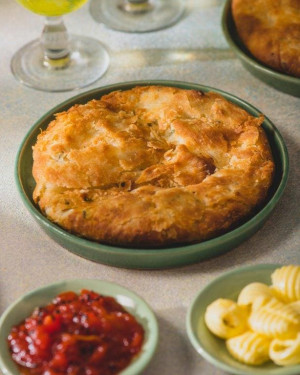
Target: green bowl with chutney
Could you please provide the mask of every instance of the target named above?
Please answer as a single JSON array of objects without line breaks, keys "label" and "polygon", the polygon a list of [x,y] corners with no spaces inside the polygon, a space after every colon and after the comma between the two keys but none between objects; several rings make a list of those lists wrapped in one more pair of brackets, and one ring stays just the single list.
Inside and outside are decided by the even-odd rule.
[{"label": "green bowl with chutney", "polygon": [[143,326],[145,334],[143,344],[140,352],[119,375],[136,375],[141,373],[147,366],[150,362],[156,351],[158,343],[159,331],[157,320],[150,306],[139,296],[132,291],[120,285],[108,281],[93,279],[73,279],[60,281],[38,288],[22,296],[8,307],[1,316],[0,321],[0,369],[4,375],[21,375],[16,364],[12,359],[7,342],[7,338],[13,326],[17,325],[30,316],[35,308],[48,305],[57,295],[63,292],[71,291],[78,293],[83,289],[91,290],[101,295],[113,297],[119,303]]},{"label": "green bowl with chutney", "polygon": [[17,187],[24,204],[36,221],[49,236],[63,247],[76,254],[93,261],[117,267],[145,269],[156,269],[176,267],[197,262],[223,253],[237,246],[251,236],[261,228],[275,207],[283,193],[287,182],[289,166],[287,149],[280,133],[266,116],[263,125],[271,147],[276,168],[274,180],[264,205],[251,217],[234,229],[217,237],[200,243],[181,246],[156,249],[135,249],[112,246],[91,241],[69,233],[50,221],[42,214],[32,198],[35,182],[32,175],[32,147],[36,142],[37,137],[41,130],[46,128],[57,112],[65,111],[75,104],[85,103],[92,99],[98,99],[103,95],[115,90],[126,90],[139,85],[156,85],[173,86],[178,88],[199,90],[204,92],[213,91],[222,95],[228,100],[236,104],[255,116],[259,116],[261,112],[246,102],[224,91],[198,84],[176,81],[156,81],[138,81],[116,84],[95,89],[73,97],[52,109],[36,122],[25,137],[20,147],[16,161],[15,176]]},{"label": "green bowl with chutney", "polygon": [[246,48],[238,36],[232,15],[231,8],[232,0],[227,0],[223,8],[222,21],[222,27],[224,35],[229,45],[240,60],[243,65],[249,72],[262,81],[282,92],[298,97],[300,97],[300,78],[295,77],[278,72],[264,65],[255,58]]}]

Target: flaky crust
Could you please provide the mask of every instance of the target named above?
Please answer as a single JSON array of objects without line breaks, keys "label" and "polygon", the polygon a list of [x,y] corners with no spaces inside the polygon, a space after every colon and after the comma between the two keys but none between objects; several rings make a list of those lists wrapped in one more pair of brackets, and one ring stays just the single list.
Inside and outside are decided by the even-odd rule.
[{"label": "flaky crust", "polygon": [[300,77],[300,0],[232,0],[232,12],[237,31],[241,39],[249,51],[259,60],[266,65],[281,72],[298,77]]},{"label": "flaky crust", "polygon": [[59,114],[39,136],[33,150],[33,175],[36,181],[34,200],[48,218],[70,232],[100,242],[129,247],[162,247],[174,244],[199,242],[224,232],[244,219],[264,200],[271,182],[274,166],[267,139],[261,126],[264,117],[256,118],[212,91],[206,94],[193,90],[186,90],[170,87],[149,86],[136,88],[126,91],[116,91],[84,105],[75,105],[67,111]]}]

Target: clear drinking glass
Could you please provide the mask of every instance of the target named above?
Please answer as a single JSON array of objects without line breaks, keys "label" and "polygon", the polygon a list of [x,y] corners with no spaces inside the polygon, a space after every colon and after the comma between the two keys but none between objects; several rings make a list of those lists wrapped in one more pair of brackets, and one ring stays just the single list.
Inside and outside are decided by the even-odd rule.
[{"label": "clear drinking glass", "polygon": [[98,22],[103,23],[110,28],[121,31],[128,32],[146,32],[161,29],[170,26],[179,20],[184,10],[184,4],[185,0],[92,0],[90,4],[90,12],[93,18]]},{"label": "clear drinking glass", "polygon": [[26,8],[45,17],[45,22],[41,37],[29,43],[16,52],[11,61],[11,69],[15,77],[24,84],[40,90],[53,92],[58,91],[66,91],[86,86],[92,83],[101,77],[107,69],[109,64],[109,55],[103,44],[97,40],[89,37],[68,35],[67,31],[61,16],[75,10],[84,4],[88,0],[16,0]]}]

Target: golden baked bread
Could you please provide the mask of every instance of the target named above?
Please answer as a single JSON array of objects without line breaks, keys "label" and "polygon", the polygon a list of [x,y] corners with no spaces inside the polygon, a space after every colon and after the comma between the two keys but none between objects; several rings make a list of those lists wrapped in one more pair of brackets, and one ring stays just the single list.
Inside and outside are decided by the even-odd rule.
[{"label": "golden baked bread", "polygon": [[256,118],[214,92],[207,93],[170,87],[142,86],[126,91],[116,91],[83,105],[75,105],[67,111],[59,114],[39,136],[33,150],[33,173],[36,183],[33,199],[48,218],[70,232],[99,242],[130,247],[154,248],[177,244],[199,242],[218,235],[244,220],[265,198],[271,182],[274,166],[268,142],[261,125],[263,117]]},{"label": "golden baked bread", "polygon": [[298,77],[300,77],[300,0],[232,0],[232,12],[237,31],[242,41],[253,56],[266,65],[281,72]]}]

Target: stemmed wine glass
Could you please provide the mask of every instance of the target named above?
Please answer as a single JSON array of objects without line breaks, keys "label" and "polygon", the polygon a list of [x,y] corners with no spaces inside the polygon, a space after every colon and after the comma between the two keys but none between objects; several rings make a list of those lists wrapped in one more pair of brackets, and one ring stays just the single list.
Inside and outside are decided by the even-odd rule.
[{"label": "stemmed wine glass", "polygon": [[109,64],[109,55],[104,45],[96,39],[78,35],[74,36],[69,36],[61,16],[75,10],[83,5],[88,0],[17,0],[21,5],[38,14],[46,16],[41,38],[33,41],[29,43],[16,52],[11,61],[11,69],[15,77],[24,84],[40,90],[53,92],[57,91],[66,91],[86,86],[92,83],[101,77],[107,69]]},{"label": "stemmed wine glass", "polygon": [[98,22],[103,23],[110,28],[126,32],[145,32],[152,31],[168,27],[177,22],[183,13],[185,0],[92,0],[90,4],[90,12],[93,18]]}]

